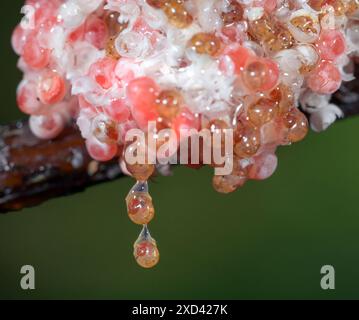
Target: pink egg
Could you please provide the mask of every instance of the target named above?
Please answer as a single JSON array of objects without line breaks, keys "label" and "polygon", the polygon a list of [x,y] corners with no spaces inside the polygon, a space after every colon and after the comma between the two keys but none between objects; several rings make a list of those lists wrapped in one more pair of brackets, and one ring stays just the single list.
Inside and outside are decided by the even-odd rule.
[{"label": "pink egg", "polygon": [[46,140],[47,139],[52,139],[59,135],[65,126],[65,121],[61,114],[57,113],[53,113],[48,115],[31,116],[29,122],[30,127],[32,131],[38,138]]},{"label": "pink egg", "polygon": [[86,145],[88,152],[93,159],[99,161],[104,162],[112,160],[117,154],[118,150],[118,146],[115,144],[108,144],[102,143],[92,136],[91,138],[87,139],[86,141]]},{"label": "pink egg", "polygon": [[129,107],[126,103],[124,99],[113,99],[108,107],[105,108],[105,111],[111,118],[120,123],[127,121],[130,118],[131,114]]},{"label": "pink egg", "polygon": [[239,74],[242,72],[248,60],[251,55],[251,53],[247,48],[240,46],[236,46],[234,47],[229,47],[224,50],[224,53],[222,58],[221,61],[220,67],[222,71],[228,71],[228,67],[226,67],[226,59],[230,59],[230,62],[233,63],[234,73]]},{"label": "pink egg", "polygon": [[38,41],[34,35],[30,36],[29,36],[23,48],[23,58],[26,64],[30,67],[34,69],[42,69],[48,66],[51,56],[51,51],[48,49],[41,47]]},{"label": "pink egg", "polygon": [[333,93],[339,89],[342,79],[340,73],[338,69],[332,62],[328,61],[322,61],[313,71],[309,76],[307,80],[307,84],[309,88],[315,92],[323,94],[329,94]]},{"label": "pink egg", "polygon": [[148,77],[143,77],[132,80],[127,87],[127,97],[131,105],[132,116],[139,126],[141,128],[145,129],[149,121],[156,121],[158,117],[158,113],[156,109],[156,99],[159,93],[159,89],[157,85],[154,80]]},{"label": "pink egg", "polygon": [[20,83],[20,84],[17,90],[17,104],[20,110],[25,113],[30,115],[39,113],[43,108],[44,107],[37,95],[37,84],[35,81],[31,80],[25,80]]},{"label": "pink egg", "polygon": [[343,35],[340,31],[336,30],[325,30],[321,32],[321,33],[316,45],[318,49],[320,55],[323,60],[328,60],[333,61],[340,57],[346,50],[346,46],[345,39]]},{"label": "pink egg", "polygon": [[16,27],[12,35],[11,41],[12,45],[13,48],[16,53],[16,54],[21,55],[23,52],[24,45],[26,44],[27,37],[27,33],[20,25]]},{"label": "pink egg", "polygon": [[253,57],[248,59],[246,64],[241,74],[244,85],[251,91],[254,92],[266,91],[274,88],[278,82],[279,76],[279,69],[277,64],[272,60],[268,58],[261,58]]},{"label": "pink egg", "polygon": [[175,119],[172,125],[172,129],[176,131],[177,137],[180,137],[181,131],[181,130],[186,131],[188,131],[192,129],[199,130],[200,128],[200,120],[199,116],[194,114],[186,107],[184,107],[181,111],[180,113]]},{"label": "pink egg", "polygon": [[38,96],[41,102],[47,105],[52,105],[57,103],[61,101],[64,97],[66,93],[66,89],[65,80],[58,73],[49,71],[44,74],[41,78],[38,85],[37,90]]},{"label": "pink egg", "polygon": [[114,79],[115,79],[115,73],[114,73],[117,62],[115,59],[109,58],[107,57],[100,60],[93,64],[90,68],[89,75],[104,89],[108,89],[112,87]]},{"label": "pink egg", "polygon": [[108,30],[106,25],[104,21],[96,16],[92,16],[86,21],[85,25],[84,36],[85,40],[92,44],[94,46],[99,49],[103,49],[105,47],[108,35]]}]

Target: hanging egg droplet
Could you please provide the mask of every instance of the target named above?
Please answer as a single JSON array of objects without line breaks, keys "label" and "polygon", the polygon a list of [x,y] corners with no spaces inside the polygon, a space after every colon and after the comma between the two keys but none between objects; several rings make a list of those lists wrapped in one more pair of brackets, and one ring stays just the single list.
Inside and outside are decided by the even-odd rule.
[{"label": "hanging egg droplet", "polygon": [[126,199],[128,215],[132,222],[139,225],[146,225],[154,219],[155,212],[152,200],[152,198],[148,192],[147,182],[138,182],[128,195]]},{"label": "hanging egg droplet", "polygon": [[155,267],[158,263],[160,258],[159,250],[158,250],[156,241],[152,238],[149,232],[147,225],[145,225],[139,237],[134,245],[134,256],[138,264],[142,267],[148,269]]}]

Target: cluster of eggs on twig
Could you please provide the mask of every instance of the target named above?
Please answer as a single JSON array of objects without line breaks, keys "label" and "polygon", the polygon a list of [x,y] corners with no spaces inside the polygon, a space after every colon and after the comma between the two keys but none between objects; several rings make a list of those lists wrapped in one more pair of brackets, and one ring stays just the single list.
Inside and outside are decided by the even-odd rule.
[{"label": "cluster of eggs on twig", "polygon": [[[126,143],[126,133],[136,127],[153,136],[161,129],[172,129],[178,137],[181,130],[207,128],[213,133],[219,130],[233,129],[234,151],[233,171],[230,175],[214,176],[213,185],[216,190],[223,193],[233,192],[250,179],[262,180],[272,175],[277,165],[276,150],[279,145],[286,145],[302,140],[308,132],[308,120],[298,108],[298,102],[303,94],[330,95],[340,87],[351,46],[359,43],[359,28],[355,21],[359,6],[357,0],[173,0],[27,0],[26,4],[34,9],[32,27],[20,25],[14,31],[12,42],[15,52],[20,55],[19,66],[25,75],[17,91],[17,99],[20,110],[30,115],[30,127],[39,138],[50,139],[58,135],[69,119],[76,118],[90,155],[98,161],[108,161],[117,156],[125,165],[126,169],[138,182],[126,198],[129,216],[134,223],[145,226],[135,246],[135,255],[139,264],[149,268],[157,264],[159,255],[156,243],[149,233],[147,226],[154,217],[154,207],[148,191],[147,181],[155,171],[155,164],[129,164],[123,156],[130,146]],[[151,120],[157,124],[152,132],[147,131],[147,125]]]}]

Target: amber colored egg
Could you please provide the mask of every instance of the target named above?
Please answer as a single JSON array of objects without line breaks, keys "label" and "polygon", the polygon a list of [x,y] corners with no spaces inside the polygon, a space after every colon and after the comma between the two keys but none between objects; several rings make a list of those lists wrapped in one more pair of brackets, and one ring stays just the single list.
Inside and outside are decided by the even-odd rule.
[{"label": "amber colored egg", "polygon": [[156,101],[157,110],[160,116],[170,121],[172,120],[179,114],[181,105],[183,104],[183,99],[181,95],[178,91],[174,90],[165,90],[161,92],[160,93]]},{"label": "amber colored egg", "polygon": [[153,174],[155,170],[155,165],[151,164],[135,164],[131,165],[127,163],[126,164],[126,168],[137,181],[145,181],[149,179]]},{"label": "amber colored egg", "polygon": [[223,21],[224,26],[228,26],[241,21],[243,18],[243,9],[241,5],[236,1],[231,0],[225,12],[222,12],[221,16]]},{"label": "amber colored egg", "polygon": [[170,0],[166,1],[165,6],[161,9],[163,9],[170,23],[174,26],[180,29],[186,28],[190,25],[191,25],[193,21],[193,17],[190,14],[186,9],[182,0]]},{"label": "amber colored egg", "polygon": [[290,111],[283,115],[283,122],[286,128],[288,128],[288,133],[287,138],[289,142],[294,143],[300,141],[305,138],[308,132],[309,128],[308,120],[307,119],[305,115],[297,108],[292,108]]},{"label": "amber colored egg", "polygon": [[145,225],[152,221],[153,217],[154,219],[155,212],[153,204],[152,199],[148,193],[144,192],[133,192],[128,195],[126,200],[127,204],[127,208],[129,217],[134,223],[141,225]]},{"label": "amber colored egg", "polygon": [[246,125],[239,124],[234,134],[234,143],[235,141],[234,149],[234,153],[240,158],[248,158],[254,156],[257,152],[260,146],[260,132],[257,128],[253,126],[248,123],[244,124]]},{"label": "amber colored egg", "polygon": [[275,117],[278,111],[278,105],[275,101],[268,99],[263,98],[254,103],[249,107],[247,112],[248,114],[249,119],[253,124],[257,126],[261,126],[270,121]]},{"label": "amber colored egg", "polygon": [[134,256],[138,264],[142,267],[148,269],[155,267],[158,264],[160,257],[159,251],[157,247],[154,243],[150,241],[145,240],[140,242],[136,242],[134,246]]},{"label": "amber colored egg", "polygon": [[155,8],[159,8],[157,9],[163,8],[166,4],[167,0],[146,0],[147,3],[151,6]]},{"label": "amber colored egg", "polygon": [[117,143],[119,136],[119,135],[116,123],[111,120],[99,119],[94,121],[93,126],[93,134],[99,141],[103,143],[110,144]]},{"label": "amber colored egg", "polygon": [[189,47],[190,47],[199,54],[207,54],[211,56],[215,56],[220,52],[221,46],[221,42],[219,38],[218,38],[214,35],[210,33],[198,33],[192,37],[189,43]]}]

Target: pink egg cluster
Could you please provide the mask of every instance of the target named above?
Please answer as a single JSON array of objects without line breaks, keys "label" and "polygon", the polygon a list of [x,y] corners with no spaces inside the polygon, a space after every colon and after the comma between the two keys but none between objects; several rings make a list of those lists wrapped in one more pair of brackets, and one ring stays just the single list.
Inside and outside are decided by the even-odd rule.
[{"label": "pink egg cluster", "polygon": [[74,100],[70,98],[70,86],[66,78],[66,72],[53,56],[56,54],[53,51],[53,40],[49,36],[54,28],[58,27],[60,23],[57,19],[57,13],[63,1],[32,1],[30,0],[25,3],[34,8],[32,25],[29,29],[20,25],[15,29],[12,39],[12,44],[16,53],[20,55],[19,66],[24,73],[24,79],[20,84],[17,91],[17,102],[20,110],[32,116],[30,121],[31,127],[35,134],[46,139],[52,138],[58,135],[64,127],[66,119],[71,116],[73,110]]},{"label": "pink egg cluster", "polygon": [[[91,0],[27,0],[25,4],[33,8],[33,24],[29,28],[19,24],[13,35],[12,42],[15,52],[20,55],[19,66],[25,75],[17,91],[18,108],[30,115],[30,124],[34,134],[44,139],[55,138],[70,119],[76,119],[90,154],[95,160],[106,161],[118,157],[126,169],[138,182],[127,198],[128,210],[132,221],[146,226],[137,245],[142,247],[135,259],[144,267],[150,267],[158,262],[159,255],[154,241],[149,235],[147,225],[154,216],[152,201],[144,184],[155,171],[155,164],[130,164],[122,157],[130,146],[126,143],[126,133],[135,128],[141,129],[147,136],[156,137],[161,129],[172,129],[178,137],[182,129],[209,129],[212,134],[220,130],[233,129],[233,171],[230,175],[214,176],[213,185],[218,192],[227,193],[234,191],[250,179],[262,180],[272,175],[277,165],[276,148],[302,140],[306,136],[309,125],[307,118],[299,109],[299,105],[310,114],[312,128],[318,131],[323,129],[340,114],[340,110],[330,103],[330,96],[340,87],[341,82],[353,79],[350,73],[351,57],[359,53],[359,0]],[[148,122],[154,122],[155,126],[150,132]],[[192,166],[199,167],[204,163],[202,157],[200,163]],[[208,164],[216,168],[215,162]],[[156,147],[164,142],[157,141]]]}]

